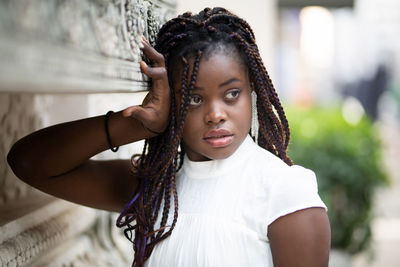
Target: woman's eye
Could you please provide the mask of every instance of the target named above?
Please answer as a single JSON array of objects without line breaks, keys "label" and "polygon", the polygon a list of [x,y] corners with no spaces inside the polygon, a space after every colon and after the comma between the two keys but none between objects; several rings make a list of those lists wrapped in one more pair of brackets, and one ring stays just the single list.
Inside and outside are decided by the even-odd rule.
[{"label": "woman's eye", "polygon": [[195,95],[191,97],[189,104],[192,105],[200,105],[202,102],[202,100],[200,96],[197,96]]},{"label": "woman's eye", "polygon": [[229,99],[235,99],[239,96],[240,92],[240,90],[236,89],[238,90],[234,90],[230,91],[226,94],[226,98]]}]

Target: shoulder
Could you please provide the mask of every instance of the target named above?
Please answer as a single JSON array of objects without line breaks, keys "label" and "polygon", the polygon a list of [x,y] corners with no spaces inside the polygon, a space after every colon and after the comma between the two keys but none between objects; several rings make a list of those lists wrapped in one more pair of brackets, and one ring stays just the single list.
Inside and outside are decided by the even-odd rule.
[{"label": "shoulder", "polygon": [[[311,170],[299,165],[295,165],[289,166],[279,158],[268,151],[258,146],[253,149],[252,161],[257,162],[257,172],[254,176],[258,177],[258,186],[262,187],[262,194],[265,208],[264,229],[268,231],[268,226],[281,217],[295,212],[310,208],[321,208],[320,210],[326,213],[327,207],[321,199],[318,193],[318,185],[315,173]],[[259,192],[260,189],[254,191]]]},{"label": "shoulder", "polygon": [[298,165],[289,166],[277,156],[253,143],[251,150],[251,154],[248,159],[248,166],[251,166],[248,179],[252,181],[256,186],[260,187],[257,191],[263,190],[264,199],[267,203],[269,216],[268,223],[270,223],[278,217],[300,209],[312,206],[327,208],[321,200],[318,194],[318,185],[316,176],[314,171]]},{"label": "shoulder", "polygon": [[286,185],[295,184],[308,184],[316,189],[317,183],[315,172],[311,170],[299,165],[295,165],[289,166],[281,159],[267,150],[261,147],[254,143],[252,148],[252,152],[249,160],[256,166],[258,171],[260,175],[262,175],[268,184],[270,186],[288,184]]},{"label": "shoulder", "polygon": [[246,162],[243,162],[244,166],[247,166],[249,176],[251,176],[260,187],[261,185],[268,195],[272,194],[277,197],[281,194],[291,194],[293,190],[300,193],[305,192],[317,192],[318,190],[317,179],[314,171],[298,165],[289,166],[281,159],[267,150],[257,145],[256,143],[252,142],[250,147]]},{"label": "shoulder", "polygon": [[270,177],[270,186],[276,190],[280,189],[299,191],[313,192],[317,192],[318,190],[317,178],[314,171],[299,165],[294,165],[290,166],[286,165],[278,168],[274,171],[274,177]]},{"label": "shoulder", "polygon": [[298,165],[289,166],[285,164],[285,166],[282,166],[272,171],[272,174],[264,174],[266,180],[265,185],[268,202],[268,212],[266,220],[266,224],[269,225],[279,218],[288,214],[311,207],[318,207],[323,208],[325,212],[327,210],[326,206],[319,196],[317,179],[315,173],[311,170]]},{"label": "shoulder", "polygon": [[277,171],[281,171],[288,167],[290,167],[278,157],[267,150],[261,147],[253,141],[252,142],[249,147],[249,160],[255,165],[257,165],[257,169],[258,169],[263,172],[267,171],[268,173],[272,170]]}]

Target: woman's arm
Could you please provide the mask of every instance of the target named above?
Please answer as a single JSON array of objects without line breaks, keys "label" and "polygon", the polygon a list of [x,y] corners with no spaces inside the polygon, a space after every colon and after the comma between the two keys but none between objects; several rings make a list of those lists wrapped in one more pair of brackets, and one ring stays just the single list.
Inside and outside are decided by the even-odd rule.
[{"label": "woman's arm", "polygon": [[[104,116],[99,116],[60,124],[45,128],[35,132],[21,139],[14,144],[8,155],[8,161],[15,174],[22,179],[29,180],[39,176],[46,177],[54,177],[64,174],[85,162],[91,157],[109,148],[106,137]],[[122,116],[122,112],[118,112],[110,116],[108,124],[109,131],[113,144],[118,146],[129,143],[149,137],[149,133],[145,130],[137,120],[128,118]]]},{"label": "woman's arm", "polygon": [[[129,160],[97,161],[88,160],[93,156],[109,148],[105,130],[105,116],[99,116],[51,126],[33,133],[21,139],[14,144],[9,153],[7,159],[10,166],[16,175],[25,182],[47,193],[81,204],[97,208],[117,211],[121,211],[125,203],[135,190],[137,183],[130,175],[131,164]],[[148,66],[142,61],[140,65],[143,72],[152,79],[152,87],[141,106],[133,106],[111,115],[108,121],[109,134],[114,146],[118,146],[154,136],[154,132],[163,132],[168,125],[170,99],[168,83],[163,56],[157,52],[144,40],[143,45],[143,51],[153,62],[153,67]]]},{"label": "woman's arm", "polygon": [[298,211],[279,218],[270,225],[268,231],[268,235],[270,242],[274,265],[276,267],[328,267],[330,244],[330,227],[328,218],[326,212],[323,208],[310,208]]},{"label": "woman's arm", "polygon": [[[17,176],[26,183],[52,195],[78,203],[97,208],[114,210],[121,205],[123,200],[130,195],[135,188],[135,182],[131,179],[129,172],[131,165],[129,161],[88,161],[89,158],[103,151],[108,149],[104,123],[104,115],[60,124],[37,131],[21,139],[14,144],[7,157],[9,165]],[[121,111],[109,117],[109,130],[112,141],[115,145],[121,145],[149,137],[149,135],[137,120],[131,118],[123,117]],[[122,187],[116,185],[125,183],[130,186]]]}]

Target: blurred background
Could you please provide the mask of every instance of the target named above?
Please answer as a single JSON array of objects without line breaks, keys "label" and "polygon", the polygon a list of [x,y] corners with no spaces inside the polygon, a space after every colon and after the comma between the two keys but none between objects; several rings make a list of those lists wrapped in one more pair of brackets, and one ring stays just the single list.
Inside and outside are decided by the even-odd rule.
[{"label": "blurred background", "polygon": [[[35,261],[37,266],[51,266],[56,258],[58,263],[85,262],[85,266],[113,266],[99,263],[107,261],[124,264],[132,260],[128,258],[118,261],[121,253],[130,253],[113,229],[115,217],[93,211],[91,219],[84,219],[87,212],[75,207],[65,206],[65,210],[44,207],[53,201],[46,199],[27,209],[32,196],[38,197],[40,193],[17,181],[5,162],[6,153],[17,139],[34,130],[53,124],[88,116],[103,115],[109,110],[117,110],[141,102],[146,84],[137,67],[140,53],[135,42],[144,34],[151,40],[158,23],[186,11],[198,12],[207,6],[223,6],[247,20],[254,30],[262,58],[287,112],[292,136],[289,153],[295,163],[312,169],[317,173],[320,195],[328,206],[332,230],[331,267],[396,267],[400,266],[400,116],[400,0],[238,0],[153,0],[137,0],[49,1],[45,0],[23,1],[0,0],[0,119],[1,125],[0,230],[0,261],[15,262],[12,255],[30,255],[20,260],[21,266]],[[26,225],[27,216],[42,226],[44,219],[36,220],[42,216],[58,222],[56,213],[70,214],[67,221],[86,221],[85,225],[75,231],[59,234],[61,228],[46,236],[57,236],[53,244],[29,229],[22,237],[20,225]],[[101,159],[118,157],[129,158],[133,153],[141,151],[141,143],[120,148],[118,155],[107,150],[96,157]],[[24,248],[30,239],[41,244],[41,248]],[[54,250],[45,257],[39,256],[51,249],[56,243],[58,252]],[[101,248],[97,255],[107,255],[97,258],[91,254]],[[121,252],[108,254],[116,246]],[[93,237],[101,235],[100,241]],[[70,242],[62,245],[64,239]]]},{"label": "blurred background", "polygon": [[336,1],[337,5],[297,6],[290,5],[289,1],[283,1],[278,11],[276,49],[276,62],[277,86],[290,108],[289,117],[291,121],[293,134],[291,156],[296,162],[314,169],[318,175],[321,195],[329,206],[329,211],[332,227],[332,247],[351,253],[352,266],[400,266],[400,234],[400,172],[398,166],[400,155],[400,112],[400,48],[399,44],[400,28],[400,2],[391,0],[378,1],[368,0],[356,1]]},{"label": "blurred background", "polygon": [[332,229],[332,254],[330,266],[358,266],[394,267],[400,265],[400,172],[399,168],[400,146],[400,0],[331,0],[288,0],[266,1],[248,0],[245,5],[242,1],[190,1],[178,0],[178,14],[188,10],[199,11],[205,6],[223,6],[247,20],[254,30],[263,59],[286,109],[291,128],[292,136],[289,153],[295,163],[313,169],[317,174],[320,194],[328,206]]}]

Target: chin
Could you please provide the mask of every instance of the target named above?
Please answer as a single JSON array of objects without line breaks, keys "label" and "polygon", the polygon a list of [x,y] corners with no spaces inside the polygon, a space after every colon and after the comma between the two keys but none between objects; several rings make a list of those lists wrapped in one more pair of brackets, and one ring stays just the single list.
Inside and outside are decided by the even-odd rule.
[{"label": "chin", "polygon": [[215,151],[217,152],[210,154],[212,155],[206,155],[207,158],[214,160],[220,160],[225,159],[231,156],[236,150],[237,149],[231,150],[233,149],[230,149],[226,151]]}]

